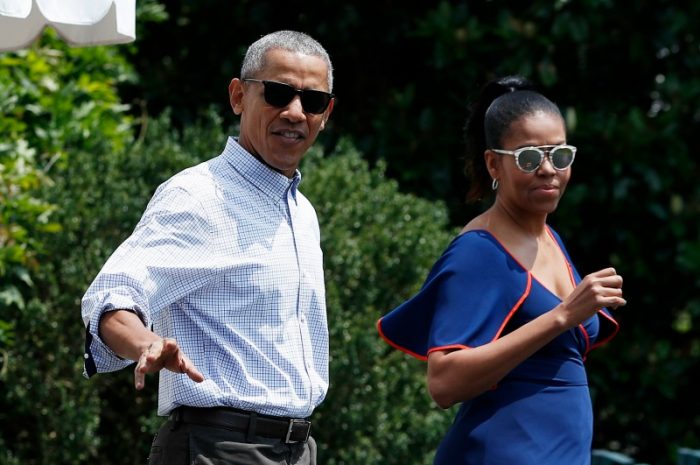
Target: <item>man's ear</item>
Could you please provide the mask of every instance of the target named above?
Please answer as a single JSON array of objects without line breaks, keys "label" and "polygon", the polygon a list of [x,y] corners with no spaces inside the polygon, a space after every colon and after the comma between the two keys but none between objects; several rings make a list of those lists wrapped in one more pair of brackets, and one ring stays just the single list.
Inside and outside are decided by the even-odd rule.
[{"label": "man's ear", "polygon": [[228,88],[230,105],[235,115],[240,115],[243,110],[243,97],[244,93],[243,86],[243,82],[239,78],[235,78],[231,80]]},{"label": "man's ear", "polygon": [[333,110],[335,102],[335,98],[332,98],[330,102],[328,107],[324,113],[322,117],[322,123],[319,130],[323,130]]}]

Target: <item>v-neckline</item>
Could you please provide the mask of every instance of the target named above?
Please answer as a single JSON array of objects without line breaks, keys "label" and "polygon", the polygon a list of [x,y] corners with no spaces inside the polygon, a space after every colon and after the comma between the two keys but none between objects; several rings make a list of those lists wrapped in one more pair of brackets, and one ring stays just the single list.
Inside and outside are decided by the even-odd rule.
[{"label": "v-neckline", "polygon": [[[491,237],[495,242],[515,263],[544,289],[558,300],[563,301],[564,299],[550,289],[531,271],[524,266],[494,234],[485,229],[474,229],[465,232],[464,234],[472,232],[479,232],[484,233]],[[556,245],[564,260],[571,283],[575,289],[577,284],[573,272],[573,268],[562,248],[559,242],[552,233],[548,225],[545,225],[547,232]]]}]

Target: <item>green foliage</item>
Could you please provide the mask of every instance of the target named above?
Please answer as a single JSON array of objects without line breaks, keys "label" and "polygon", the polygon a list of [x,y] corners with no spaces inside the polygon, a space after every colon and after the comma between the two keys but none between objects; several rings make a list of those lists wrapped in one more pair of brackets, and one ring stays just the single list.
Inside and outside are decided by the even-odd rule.
[{"label": "green foliage", "polygon": [[430,202],[399,191],[397,182],[386,178],[384,164],[380,162],[373,170],[349,141],[341,140],[334,153],[323,159],[318,152],[306,157],[303,167],[305,177],[301,188],[316,208],[320,220],[324,253],[331,352],[331,385],[327,399],[314,417],[314,434],[319,444],[319,463],[336,464],[391,464],[428,463],[451,418],[432,403],[425,388],[425,365],[390,347],[379,338],[375,325],[378,318],[417,290],[432,264],[449,242],[447,208],[439,202]]},{"label": "green foliage", "polygon": [[31,286],[28,272],[34,270],[38,264],[35,258],[42,248],[36,237],[42,233],[59,231],[61,226],[50,220],[54,208],[50,201],[36,197],[37,188],[50,183],[50,172],[54,164],[67,164],[72,153],[79,151],[120,150],[129,137],[128,122],[114,86],[129,77],[126,64],[118,59],[115,53],[105,48],[69,49],[49,33],[33,49],[12,53],[0,54],[0,131],[4,136],[0,149],[0,277],[4,278],[0,294],[0,318],[4,317],[5,311],[24,306],[23,285]]},{"label": "green foliage", "polygon": [[99,400],[82,378],[82,358],[76,354],[75,343],[82,336],[75,326],[60,324],[61,315],[57,315],[56,308],[50,308],[37,300],[33,300],[13,314],[16,333],[14,344],[9,353],[2,386],[3,397],[0,401],[0,422],[4,446],[0,463],[13,463],[12,459],[24,464],[57,464],[88,463],[88,459],[95,454],[99,441],[95,434],[99,419],[97,415]]},{"label": "green foliage", "polygon": [[112,48],[70,49],[48,32],[37,45],[28,50],[0,55],[0,131],[5,136],[0,146],[0,350],[3,359],[0,374],[0,441],[3,450],[0,463],[52,464],[57,463],[81,463],[96,450],[97,398],[91,396],[89,386],[80,379],[82,360],[79,342],[83,337],[75,319],[74,307],[52,306],[50,296],[61,292],[46,285],[53,278],[44,274],[48,245],[62,226],[53,215],[62,207],[50,196],[42,195],[42,190],[52,186],[54,175],[80,154],[105,153],[122,150],[131,139],[130,122],[116,92],[116,84],[129,78],[129,69]]}]

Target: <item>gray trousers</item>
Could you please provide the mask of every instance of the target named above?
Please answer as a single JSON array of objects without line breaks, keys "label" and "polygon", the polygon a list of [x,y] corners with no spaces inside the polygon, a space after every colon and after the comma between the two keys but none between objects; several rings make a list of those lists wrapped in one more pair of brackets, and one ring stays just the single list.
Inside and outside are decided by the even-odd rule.
[{"label": "gray trousers", "polygon": [[246,442],[246,433],[234,431],[222,428],[167,420],[161,427],[154,438],[148,461],[148,465],[316,465],[316,444],[311,436],[306,443],[283,444],[282,440],[257,437],[253,443]]}]

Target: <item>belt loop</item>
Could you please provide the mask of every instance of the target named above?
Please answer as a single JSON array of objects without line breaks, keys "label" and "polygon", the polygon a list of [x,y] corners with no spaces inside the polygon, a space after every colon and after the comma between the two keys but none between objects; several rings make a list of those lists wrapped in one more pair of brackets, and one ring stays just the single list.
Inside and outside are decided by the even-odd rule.
[{"label": "belt loop", "polygon": [[172,421],[171,431],[173,431],[178,428],[182,420],[182,415],[181,408],[179,407],[175,409],[174,409],[170,417]]},{"label": "belt loop", "polygon": [[257,419],[257,414],[254,412],[250,412],[249,416],[249,420],[248,427],[246,435],[246,441],[249,443],[253,443],[255,438],[256,427]]}]

